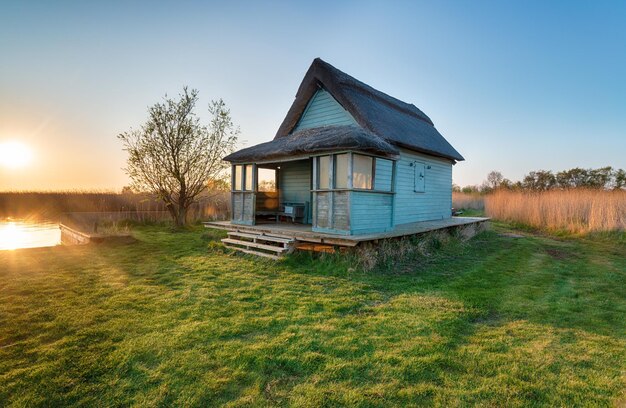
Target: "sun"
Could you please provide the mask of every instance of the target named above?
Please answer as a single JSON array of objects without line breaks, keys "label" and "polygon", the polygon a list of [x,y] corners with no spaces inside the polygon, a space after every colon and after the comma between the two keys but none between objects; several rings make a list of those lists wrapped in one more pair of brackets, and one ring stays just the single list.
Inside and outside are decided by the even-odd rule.
[{"label": "sun", "polygon": [[20,142],[14,141],[8,141],[4,142],[0,142],[0,166],[2,166],[13,169],[24,167],[30,163],[32,159],[32,153],[28,146]]}]

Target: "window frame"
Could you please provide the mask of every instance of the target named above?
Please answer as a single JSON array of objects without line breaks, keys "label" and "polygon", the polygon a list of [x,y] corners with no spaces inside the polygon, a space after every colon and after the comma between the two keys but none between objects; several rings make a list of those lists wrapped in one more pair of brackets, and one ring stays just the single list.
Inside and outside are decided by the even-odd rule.
[{"label": "window frame", "polygon": [[[245,166],[244,164],[242,191],[247,192],[251,192],[255,191],[254,180],[254,166],[251,164],[246,164]],[[248,175],[248,169],[251,173]],[[248,188],[248,183],[250,186],[250,188]],[[247,177],[250,176],[250,180],[248,179],[249,177]]]},{"label": "window frame", "polygon": [[[271,193],[277,193],[278,191],[278,169],[276,168],[260,167],[257,164],[256,173],[256,183],[255,190],[256,192]],[[274,189],[269,191],[265,190],[262,190],[259,188],[260,184],[260,178],[259,174],[261,170],[269,170],[274,172],[273,176],[274,188]]]},{"label": "window frame", "polygon": [[[334,170],[334,154],[327,154],[325,155],[316,156],[316,190],[328,191],[334,189],[334,177],[335,179]],[[321,173],[321,165],[322,158],[327,159],[328,161],[328,173],[325,182],[329,184],[325,187],[322,187],[321,182],[322,178],[320,177]]]},{"label": "window frame", "polygon": [[[241,164],[235,164],[237,165],[233,165],[232,184],[232,191],[242,191],[244,170],[245,165]],[[237,171],[238,167],[240,169],[239,178],[239,184],[237,181]]]},{"label": "window frame", "polygon": [[[375,185],[375,178],[376,156],[372,156],[358,153],[353,153],[352,156],[351,166],[352,168],[351,174],[352,180],[352,189],[360,191],[378,191],[374,189]],[[369,188],[355,187],[354,184],[354,179],[355,175],[354,168],[354,157],[356,156],[367,157],[371,159],[371,169],[370,186]]]},{"label": "window frame", "polygon": [[[312,156],[314,168],[312,174],[312,178],[315,178],[314,183],[312,183],[313,191],[358,191],[391,194],[395,194],[395,183],[397,160],[365,153],[358,153],[350,151],[339,151],[335,152]],[[371,184],[370,188],[362,188],[354,187],[354,156],[357,155],[372,158],[371,179]],[[388,182],[390,189],[376,189],[376,176],[377,178],[376,166],[377,160],[383,160],[391,162],[391,178]],[[347,176],[347,187],[337,187],[337,161],[336,157],[347,153],[348,165],[346,177]],[[320,180],[320,161],[322,157],[326,158],[330,157],[329,161],[331,174],[329,178],[330,179],[328,187],[321,187]]]},{"label": "window frame", "polygon": [[[351,165],[352,162],[350,158],[350,153],[346,152],[347,153],[339,153],[333,154],[333,178],[333,189],[338,190],[346,190],[350,189],[351,183],[351,177],[352,172]],[[345,186],[337,187],[337,183],[338,177],[337,169],[339,169],[337,157],[340,156],[346,156],[345,181],[344,179]]]},{"label": "window frame", "polygon": [[[232,165],[231,184],[231,191],[236,192],[256,192],[255,179],[255,171],[256,167],[255,164],[247,163],[240,163]],[[248,168],[250,168],[250,189],[246,189],[248,182]],[[237,180],[237,170],[239,168],[241,169],[240,180]]]}]

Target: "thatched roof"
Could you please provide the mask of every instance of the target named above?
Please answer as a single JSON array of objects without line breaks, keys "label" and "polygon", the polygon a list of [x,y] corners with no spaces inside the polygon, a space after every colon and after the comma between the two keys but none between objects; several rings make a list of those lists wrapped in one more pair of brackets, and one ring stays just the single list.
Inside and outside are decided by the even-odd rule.
[{"label": "thatched roof", "polygon": [[[445,139],[435,128],[430,118],[414,105],[403,102],[369,86],[317,58],[313,62],[306,74],[297,92],[295,99],[273,141],[247,148],[226,157],[225,160],[233,162],[252,161],[267,159],[264,152],[272,152],[274,159],[294,154],[279,149],[288,147],[299,153],[313,153],[341,149],[348,149],[350,144],[374,146],[393,145],[456,161],[465,160]],[[324,88],[351,114],[362,129],[355,127],[349,133],[346,126],[327,126],[323,128],[309,129],[292,133],[311,98],[319,88]],[[351,143],[342,138],[334,139],[332,128],[338,128],[334,132],[349,138],[359,134],[359,143],[353,138]],[[318,137],[328,137],[318,143],[312,140]],[[386,148],[386,155],[390,154]]]},{"label": "thatched roof", "polygon": [[288,137],[276,138],[271,141],[240,150],[226,157],[225,160],[233,162],[245,162],[267,160],[303,155],[314,152],[319,153],[341,150],[351,150],[365,152],[385,156],[394,156],[399,154],[399,150],[382,139],[356,126],[343,126],[328,126],[313,128],[295,132]]}]

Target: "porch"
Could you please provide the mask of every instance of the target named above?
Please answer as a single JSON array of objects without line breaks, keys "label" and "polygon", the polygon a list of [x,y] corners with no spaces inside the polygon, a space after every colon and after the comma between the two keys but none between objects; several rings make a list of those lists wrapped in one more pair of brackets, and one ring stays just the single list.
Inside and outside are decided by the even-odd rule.
[{"label": "porch", "polygon": [[271,237],[286,238],[301,242],[317,243],[338,246],[344,246],[353,247],[363,242],[421,234],[432,231],[476,224],[476,225],[486,222],[490,218],[476,217],[452,217],[447,219],[419,222],[397,225],[392,231],[348,236],[329,233],[314,232],[310,225],[287,223],[262,223],[255,225],[242,225],[227,221],[215,221],[203,223],[205,227],[219,229],[233,232],[266,235]]},{"label": "porch", "polygon": [[232,164],[232,211],[231,224],[250,226],[270,222],[289,220],[293,223],[309,226],[305,230],[315,233],[347,236],[372,234],[392,231],[395,227],[393,208],[394,204],[396,160],[392,158],[341,150],[322,154],[285,158],[275,161]]}]

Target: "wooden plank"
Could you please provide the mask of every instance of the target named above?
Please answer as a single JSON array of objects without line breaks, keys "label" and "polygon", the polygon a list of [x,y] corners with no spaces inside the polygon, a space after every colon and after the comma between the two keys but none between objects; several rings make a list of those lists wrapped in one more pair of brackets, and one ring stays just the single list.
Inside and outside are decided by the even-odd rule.
[{"label": "wooden plank", "polygon": [[281,256],[255,251],[237,247],[232,246],[234,247],[229,246],[229,248],[248,254],[258,256],[269,258],[274,260],[278,260],[281,259]]},{"label": "wooden plank", "polygon": [[252,242],[227,238],[221,240],[224,244],[238,245],[246,247],[251,247],[265,250],[270,251],[281,253],[285,252],[288,248],[268,245]]},{"label": "wooden plank", "polygon": [[321,242],[333,245],[346,246],[352,247],[357,245],[360,242],[356,240],[347,239],[333,238],[322,238]]},{"label": "wooden plank", "polygon": [[280,243],[286,244],[293,243],[294,239],[290,238],[286,238],[276,237],[264,234],[265,233],[259,234],[250,233],[236,232],[228,232],[228,236],[234,236],[251,239],[258,239],[266,241],[270,241]]},{"label": "wooden plank", "polygon": [[301,236],[296,235],[295,238],[298,241],[313,242],[318,243],[322,243],[322,239],[323,238],[314,236],[306,235],[299,235]]},{"label": "wooden plank", "polygon": [[298,250],[302,250],[315,252],[334,253],[335,253],[335,247],[331,245],[318,244],[314,243],[298,243],[295,248]]},{"label": "wooden plank", "polygon": [[313,231],[308,226],[293,224],[265,224],[254,226],[245,226],[226,221],[204,222],[205,227],[255,234],[262,233],[273,236],[307,242],[322,243],[345,246],[353,246],[361,242],[419,234],[430,231],[472,224],[476,224],[489,221],[489,218],[469,217],[449,217],[444,219],[415,222],[396,226],[393,230],[389,231],[356,235],[340,235],[336,233]]}]

